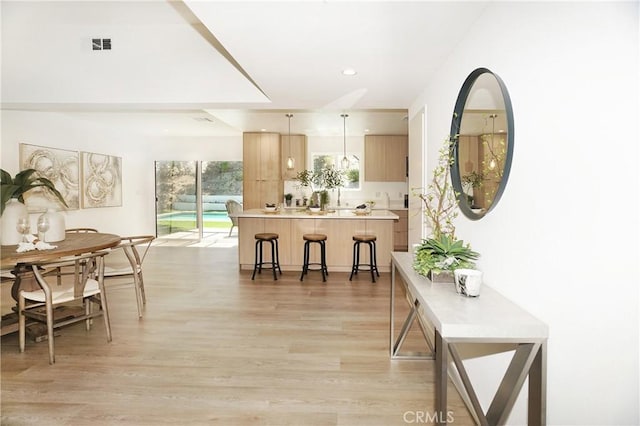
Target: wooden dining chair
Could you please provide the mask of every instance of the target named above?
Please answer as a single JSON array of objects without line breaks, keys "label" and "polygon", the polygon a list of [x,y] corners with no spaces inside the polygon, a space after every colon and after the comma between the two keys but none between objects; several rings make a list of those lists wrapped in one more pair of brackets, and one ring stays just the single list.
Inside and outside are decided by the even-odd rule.
[{"label": "wooden dining chair", "polygon": [[110,251],[113,252],[121,248],[130,264],[122,267],[105,266],[105,279],[115,278],[132,277],[136,298],[139,318],[142,318],[143,307],[146,303],[146,298],[144,284],[142,265],[153,240],[156,238],[151,235],[143,235],[139,236],[131,236],[121,237],[121,243]]},{"label": "wooden dining chair", "polygon": [[[51,275],[55,274],[57,277],[57,283],[59,286],[62,285],[62,277],[65,275],[69,275],[73,273],[69,268],[73,266],[73,262],[58,262],[58,265],[50,265],[50,269],[46,273],[46,275]],[[99,231],[95,228],[85,227],[80,227],[76,228],[69,228],[65,229],[65,233],[75,233],[79,234],[96,233]]]},{"label": "wooden dining chair", "polygon": [[[19,338],[20,353],[25,351],[26,317],[46,324],[50,364],[55,363],[54,344],[54,328],[62,327],[80,321],[85,321],[86,329],[90,329],[92,319],[99,316],[103,316],[108,342],[112,340],[107,299],[104,286],[104,256],[109,253],[105,251],[97,252],[50,261],[36,262],[29,265],[33,272],[40,289],[30,291],[20,290],[18,294]],[[74,265],[74,273],[66,279],[61,287],[49,282],[44,272],[52,265],[56,268],[61,259]],[[77,305],[77,301],[82,301],[85,313],[75,316],[63,316],[58,319],[54,318],[54,308],[63,305]],[[94,310],[92,304],[97,304],[100,309]]]},{"label": "wooden dining chair", "polygon": [[98,231],[96,228],[82,227],[78,228],[69,228],[65,229],[65,233],[97,233]]}]

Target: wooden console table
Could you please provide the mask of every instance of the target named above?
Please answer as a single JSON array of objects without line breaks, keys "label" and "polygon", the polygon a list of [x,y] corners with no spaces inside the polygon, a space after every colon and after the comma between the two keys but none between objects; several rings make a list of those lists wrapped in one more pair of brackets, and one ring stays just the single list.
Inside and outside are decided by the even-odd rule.
[{"label": "wooden console table", "polygon": [[[447,420],[447,376],[455,370],[466,394],[466,400],[481,425],[496,425],[505,424],[526,378],[528,377],[528,425],[546,425],[546,346],[548,335],[547,325],[484,284],[479,297],[470,298],[457,294],[453,283],[434,283],[416,273],[412,266],[412,253],[392,252],[392,264],[390,310],[390,355],[392,359],[423,358],[436,360],[436,408],[437,417],[441,424]],[[456,346],[457,343],[472,344],[503,343],[515,344],[515,352],[488,410],[484,414]],[[434,351],[430,354],[420,353],[402,354],[401,347],[412,324],[418,317],[434,327],[433,342],[427,342]],[[404,285],[410,310],[397,337],[394,329],[396,284]],[[429,341],[430,337],[426,332],[425,336]]]}]

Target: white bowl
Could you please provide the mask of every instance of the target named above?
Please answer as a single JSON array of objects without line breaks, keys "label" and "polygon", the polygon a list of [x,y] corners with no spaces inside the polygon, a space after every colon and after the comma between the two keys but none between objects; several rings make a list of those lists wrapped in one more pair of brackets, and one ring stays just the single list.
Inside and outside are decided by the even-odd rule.
[{"label": "white bowl", "polygon": [[272,212],[276,211],[276,207],[265,207],[264,210],[268,212]]},{"label": "white bowl", "polygon": [[321,210],[320,207],[309,207],[309,211],[312,212],[316,213],[320,211]]}]

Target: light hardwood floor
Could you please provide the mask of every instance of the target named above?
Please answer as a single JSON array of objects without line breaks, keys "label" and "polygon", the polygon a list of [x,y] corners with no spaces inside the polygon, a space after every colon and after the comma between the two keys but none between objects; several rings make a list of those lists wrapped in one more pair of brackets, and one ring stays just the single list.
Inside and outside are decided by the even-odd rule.
[{"label": "light hardwood floor", "polygon": [[[237,271],[237,248],[206,248],[153,246],[144,263],[147,298],[144,319],[138,320],[133,289],[128,285],[110,284],[107,291],[112,321],[113,342],[107,343],[101,317],[87,333],[81,323],[61,330],[55,341],[56,365],[48,365],[46,343],[27,342],[25,353],[19,354],[17,334],[2,336],[1,359],[1,425],[201,425],[392,425],[425,424],[426,415],[433,413],[434,399],[433,361],[390,361],[388,351],[389,273],[373,285],[365,272],[349,283],[347,273],[331,273],[325,285],[317,271],[300,283],[298,273],[286,272],[280,280],[274,282],[269,271],[252,282],[250,271]],[[449,407],[457,425],[474,424],[459,397],[450,385]],[[414,329],[408,347],[423,345]]]}]

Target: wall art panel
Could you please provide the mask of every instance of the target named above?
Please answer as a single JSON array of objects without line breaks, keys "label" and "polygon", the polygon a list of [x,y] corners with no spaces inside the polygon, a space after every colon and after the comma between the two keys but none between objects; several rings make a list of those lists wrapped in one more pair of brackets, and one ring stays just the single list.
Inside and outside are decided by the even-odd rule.
[{"label": "wall art panel", "polygon": [[86,152],[81,152],[82,170],[82,208],[111,207],[122,205],[122,161],[120,157],[106,155]]},{"label": "wall art panel", "polygon": [[79,208],[79,151],[73,151],[21,143],[19,148],[20,156],[20,170],[32,168],[36,170],[37,175],[51,180],[68,205],[67,209],[52,195],[47,191],[38,188],[31,190],[25,194],[25,203],[30,212],[43,211],[50,207],[60,210],[70,209],[74,210]]}]

